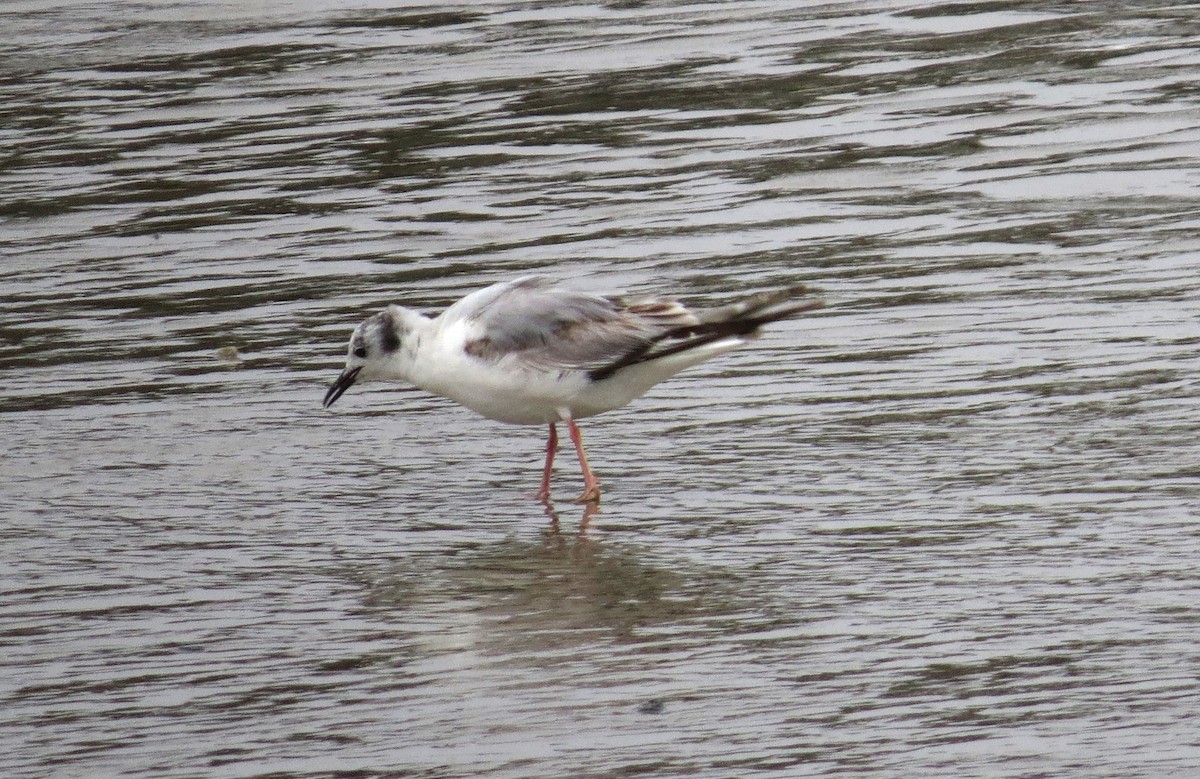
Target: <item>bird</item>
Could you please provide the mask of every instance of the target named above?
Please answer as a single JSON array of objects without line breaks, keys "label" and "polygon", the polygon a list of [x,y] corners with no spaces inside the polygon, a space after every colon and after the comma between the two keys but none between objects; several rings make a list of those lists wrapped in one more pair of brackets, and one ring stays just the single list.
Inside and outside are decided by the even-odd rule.
[{"label": "bird", "polygon": [[352,385],[374,381],[402,381],[457,403],[489,419],[509,424],[549,426],[541,483],[536,497],[548,505],[554,458],[559,446],[557,424],[565,424],[577,456],[585,487],[575,502],[599,503],[600,483],[588,461],[577,420],[625,406],[659,383],[684,370],[754,340],[765,324],[823,307],[822,299],[801,299],[812,291],[803,285],[755,293],[716,307],[692,308],[673,298],[650,294],[605,296],[567,289],[542,276],[524,276],[471,292],[434,317],[393,303],[357,325],[349,341],[344,368],[325,394],[322,407],[329,409]]}]

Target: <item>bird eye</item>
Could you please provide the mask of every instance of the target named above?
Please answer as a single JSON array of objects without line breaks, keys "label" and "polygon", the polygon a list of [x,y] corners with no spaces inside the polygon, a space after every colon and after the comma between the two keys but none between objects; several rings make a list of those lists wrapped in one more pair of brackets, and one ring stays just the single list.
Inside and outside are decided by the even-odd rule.
[{"label": "bird eye", "polygon": [[367,351],[365,346],[359,346],[354,348],[352,352],[355,358],[362,359],[366,359],[367,355]]}]

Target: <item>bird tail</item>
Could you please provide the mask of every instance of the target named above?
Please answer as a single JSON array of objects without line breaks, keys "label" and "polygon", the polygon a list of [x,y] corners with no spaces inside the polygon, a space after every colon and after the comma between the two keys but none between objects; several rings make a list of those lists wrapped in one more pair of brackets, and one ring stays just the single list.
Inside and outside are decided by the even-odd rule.
[{"label": "bird tail", "polygon": [[[758,293],[726,305],[697,311],[696,315],[702,326],[718,328],[722,325],[747,328],[745,335],[764,324],[823,307],[825,301],[811,299],[800,302],[792,302],[797,298],[810,294],[812,290],[803,284],[783,289]],[[685,326],[676,330],[687,330]]]},{"label": "bird tail", "polygon": [[764,324],[824,307],[824,301],[819,299],[800,301],[794,299],[812,292],[807,286],[799,285],[780,290],[755,294],[723,306],[695,311],[696,323],[671,328],[653,337],[613,362],[589,372],[590,378],[596,381],[606,379],[620,369],[636,364],[660,359],[696,349],[729,338],[754,339]]}]

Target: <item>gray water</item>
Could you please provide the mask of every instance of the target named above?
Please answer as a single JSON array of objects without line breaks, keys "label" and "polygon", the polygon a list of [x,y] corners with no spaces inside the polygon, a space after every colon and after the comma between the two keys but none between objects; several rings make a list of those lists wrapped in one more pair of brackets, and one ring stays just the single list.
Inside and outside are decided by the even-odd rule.
[{"label": "gray water", "polygon": [[[1200,552],[1199,505],[1200,10],[1176,3],[626,2],[593,3],[203,2],[15,3],[0,6],[0,426],[0,772],[9,777],[1195,776],[1200,770]],[[759,342],[664,383],[633,405],[584,423],[592,462],[607,489],[600,511],[535,502],[544,430],[495,424],[421,392],[357,386],[328,413],[319,407],[354,324],[387,301],[436,311],[471,289],[536,271],[586,290],[670,293],[698,303],[799,282],[818,286],[829,308],[774,327]],[[555,497],[573,497],[581,483],[569,449],[560,455]]]}]

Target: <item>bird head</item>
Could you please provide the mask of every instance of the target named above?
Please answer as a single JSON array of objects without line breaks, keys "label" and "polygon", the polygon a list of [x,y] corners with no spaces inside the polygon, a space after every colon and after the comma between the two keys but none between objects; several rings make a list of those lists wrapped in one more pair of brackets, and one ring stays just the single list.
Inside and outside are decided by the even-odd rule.
[{"label": "bird head", "polygon": [[347,390],[356,383],[383,378],[404,378],[399,365],[402,348],[411,329],[406,312],[397,306],[391,306],[362,322],[354,331],[348,345],[346,362],[342,372],[326,393],[322,406],[328,408]]}]

